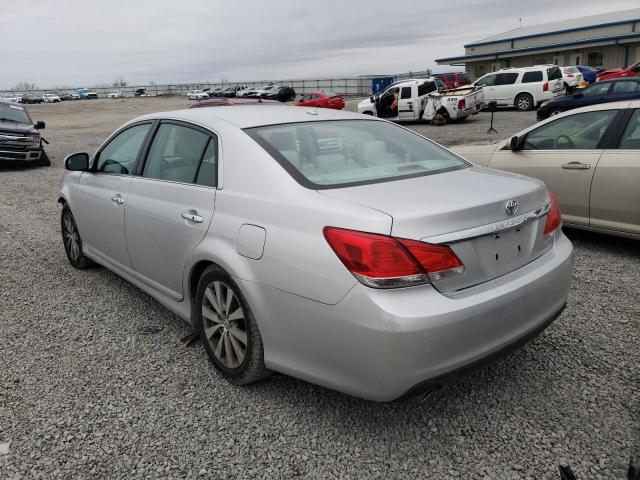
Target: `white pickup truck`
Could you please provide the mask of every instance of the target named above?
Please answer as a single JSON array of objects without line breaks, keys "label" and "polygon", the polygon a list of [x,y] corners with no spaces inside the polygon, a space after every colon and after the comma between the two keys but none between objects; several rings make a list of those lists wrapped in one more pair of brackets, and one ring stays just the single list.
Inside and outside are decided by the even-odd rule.
[{"label": "white pickup truck", "polygon": [[484,98],[482,89],[472,86],[467,86],[456,89],[439,92],[435,78],[427,78],[425,79],[412,79],[395,82],[382,92],[362,101],[358,105],[358,112],[391,120],[400,121],[436,120],[443,122],[452,121],[462,121],[467,117],[480,111]]}]

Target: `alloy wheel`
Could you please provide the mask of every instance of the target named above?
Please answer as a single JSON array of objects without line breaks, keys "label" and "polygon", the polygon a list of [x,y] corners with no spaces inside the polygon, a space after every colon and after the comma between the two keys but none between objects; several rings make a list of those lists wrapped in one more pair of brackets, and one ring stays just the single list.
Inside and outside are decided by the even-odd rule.
[{"label": "alloy wheel", "polygon": [[236,295],[230,285],[222,281],[213,281],[205,289],[202,301],[202,315],[205,338],[218,361],[227,368],[232,369],[240,367],[244,361],[247,351],[247,326],[244,311]]},{"label": "alloy wheel", "polygon": [[530,102],[528,97],[524,96],[523,96],[518,99],[518,106],[520,109],[521,110],[528,110],[530,107]]},{"label": "alloy wheel", "polygon": [[62,233],[64,244],[68,253],[72,260],[77,261],[80,255],[80,239],[75,222],[71,215],[67,213],[64,215]]}]

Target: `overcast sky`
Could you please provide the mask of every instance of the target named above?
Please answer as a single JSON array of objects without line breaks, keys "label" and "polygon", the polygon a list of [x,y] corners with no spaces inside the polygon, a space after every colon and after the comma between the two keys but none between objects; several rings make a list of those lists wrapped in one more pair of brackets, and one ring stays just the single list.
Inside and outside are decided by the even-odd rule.
[{"label": "overcast sky", "polygon": [[34,82],[40,87],[68,86],[73,87],[110,83],[121,76],[131,84],[219,81],[223,77],[235,81],[239,80],[328,78],[341,76],[415,71],[433,67],[437,58],[463,54],[463,44],[517,27],[521,16],[523,26],[638,7],[638,0],[539,0],[528,2],[509,0],[463,0],[438,2],[423,0],[325,0],[318,2],[299,0],[208,0],[0,0],[0,88],[9,88],[19,82]]}]

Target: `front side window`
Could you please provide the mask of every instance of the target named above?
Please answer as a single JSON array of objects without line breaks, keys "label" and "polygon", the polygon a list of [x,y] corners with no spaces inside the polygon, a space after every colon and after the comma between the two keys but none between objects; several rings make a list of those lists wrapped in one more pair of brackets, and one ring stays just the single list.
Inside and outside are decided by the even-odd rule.
[{"label": "front side window", "polygon": [[367,184],[438,173],[465,168],[469,165],[451,153],[420,136],[397,125],[371,120],[342,120],[338,121],[319,121],[251,128],[245,131],[264,148],[298,181],[309,188],[331,188],[359,184]]},{"label": "front side window", "polygon": [[142,174],[144,177],[184,183],[195,183],[201,160],[209,144],[209,135],[197,130],[176,124],[162,123],[157,131],[147,157]]},{"label": "front side window", "polygon": [[151,125],[152,124],[148,123],[131,127],[120,133],[111,140],[99,153],[96,170],[103,173],[128,174],[132,173],[140,151]]},{"label": "front side window", "polygon": [[496,76],[498,75],[488,75],[476,81],[476,85],[481,86],[494,86],[496,83]]},{"label": "front side window", "polygon": [[629,149],[640,150],[640,109],[636,109],[633,114],[624,132],[621,140],[619,146],[620,149]]},{"label": "front side window", "polygon": [[610,82],[605,82],[603,83],[598,83],[587,88],[582,91],[582,95],[587,97],[592,96],[603,95],[607,93],[610,87]]},{"label": "front side window", "polygon": [[596,149],[605,132],[619,110],[603,110],[576,114],[561,118],[546,124],[528,133],[524,143],[523,150],[562,150],[585,149]]},{"label": "front side window", "polygon": [[511,85],[515,83],[519,75],[518,73],[512,73],[514,72],[510,73],[501,73],[496,76],[497,77],[495,83],[495,85]]},{"label": "front side window", "polygon": [[543,76],[542,71],[528,71],[523,74],[522,84],[523,83],[527,83],[542,82],[543,80]]},{"label": "front side window", "polygon": [[640,91],[640,82],[628,81],[619,81],[613,83],[613,94],[632,94],[636,93]]}]

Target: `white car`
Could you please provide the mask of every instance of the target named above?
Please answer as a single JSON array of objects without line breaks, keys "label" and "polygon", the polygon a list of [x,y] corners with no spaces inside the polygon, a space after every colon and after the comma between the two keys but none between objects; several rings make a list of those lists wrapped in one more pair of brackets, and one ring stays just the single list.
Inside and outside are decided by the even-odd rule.
[{"label": "white car", "polygon": [[570,91],[575,89],[584,79],[583,75],[577,67],[573,66],[569,66],[567,67],[560,67],[562,72],[564,84],[566,89]]},{"label": "white car", "polygon": [[534,109],[543,102],[557,96],[566,93],[561,69],[554,65],[541,65],[532,67],[518,68],[508,68],[487,74],[475,81],[473,85],[483,87],[485,102],[497,101],[498,106],[514,106],[521,111],[526,111]]},{"label": "white car", "polygon": [[22,99],[22,95],[6,93],[7,94],[3,94],[0,98],[0,101],[6,102],[17,103],[21,103]]},{"label": "white car", "polygon": [[[243,91],[242,97],[260,97],[262,93],[268,92],[271,88],[275,86],[274,84],[270,84],[266,85],[263,85],[259,87],[255,87],[247,89],[248,90]],[[237,93],[236,96],[240,96]]]},{"label": "white car", "polygon": [[118,98],[122,98],[123,96],[122,92],[118,90],[115,90],[108,93],[108,98],[114,99]]},{"label": "white car", "polygon": [[59,96],[54,94],[44,94],[42,97],[42,101],[46,103],[60,102],[61,100]]},{"label": "white car", "polygon": [[190,100],[199,100],[208,99],[209,97],[207,93],[201,90],[190,90],[187,94],[187,98]]},{"label": "white car", "polygon": [[235,97],[244,97],[246,93],[250,91],[252,89],[246,85],[240,85],[236,87],[235,92]]}]

